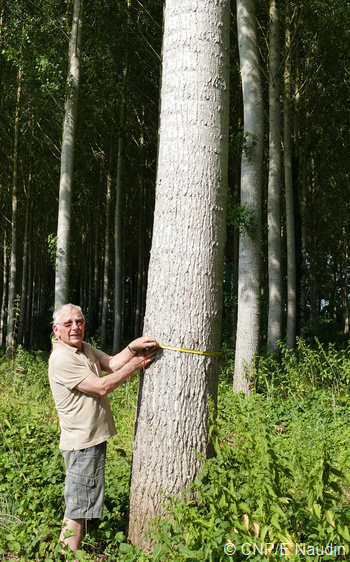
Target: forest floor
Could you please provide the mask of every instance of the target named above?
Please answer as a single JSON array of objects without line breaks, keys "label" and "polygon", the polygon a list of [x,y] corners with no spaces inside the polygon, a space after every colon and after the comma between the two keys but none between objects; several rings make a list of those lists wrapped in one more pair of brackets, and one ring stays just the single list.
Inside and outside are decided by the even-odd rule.
[{"label": "forest floor", "polygon": [[[127,544],[124,533],[128,502],[128,494],[138,379],[136,375],[110,395],[118,435],[109,441],[107,452],[105,510],[101,520],[89,521],[79,560],[103,561],[162,560],[243,560],[247,557],[229,557],[222,551],[226,540],[255,540],[250,521],[259,521],[258,528],[276,540],[315,541],[317,536],[323,545],[331,543],[341,545],[350,550],[350,527],[350,398],[348,393],[349,375],[347,352],[339,352],[337,373],[333,356],[318,354],[311,363],[311,349],[307,357],[301,357],[305,368],[301,364],[287,365],[284,358],[262,360],[256,378],[258,392],[247,398],[232,393],[233,354],[227,354],[221,368],[218,405],[219,414],[213,436],[217,457],[203,465],[203,472],[195,485],[200,502],[185,511],[176,504],[169,517],[187,529],[186,542],[182,533],[175,535],[173,527],[159,528],[156,541],[157,555],[149,558]],[[26,561],[34,560],[50,562],[57,560],[57,542],[63,515],[64,464],[58,448],[59,426],[47,378],[47,357],[44,353],[19,350],[12,363],[0,358],[0,419],[2,438],[0,445],[0,560]],[[210,538],[206,534],[214,509],[216,520]],[[168,552],[166,539],[172,535],[172,550]],[[232,490],[232,498],[222,494],[223,488]],[[309,381],[304,374],[311,370],[313,374]],[[201,545],[206,541],[210,543],[206,552]],[[328,380],[327,364],[332,369]],[[344,559],[338,556],[327,560]]]}]

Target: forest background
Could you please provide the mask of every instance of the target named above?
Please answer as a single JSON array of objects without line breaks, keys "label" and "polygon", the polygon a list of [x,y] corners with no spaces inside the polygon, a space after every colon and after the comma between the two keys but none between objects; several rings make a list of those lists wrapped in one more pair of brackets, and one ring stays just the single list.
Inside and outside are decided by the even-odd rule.
[{"label": "forest background", "polygon": [[[128,341],[142,332],[149,256],[154,209],[163,5],[156,1],[143,5],[139,3],[87,3],[84,14],[81,78],[76,138],[70,243],[69,300],[79,303],[87,315],[88,337],[98,338],[104,348],[113,345],[113,301],[116,284],[121,292],[121,342]],[[2,1],[0,39],[1,143],[0,200],[1,301],[0,336],[3,345],[7,327],[11,255],[15,254],[16,274],[10,286],[21,302],[17,342],[33,348],[49,349],[48,335],[54,303],[55,258],[62,129],[70,31],[72,12],[65,2],[23,3]],[[322,323],[327,322],[327,333],[348,333],[348,209],[349,203],[347,150],[349,130],[348,87],[348,27],[349,9],[347,2],[336,1],[291,4],[291,96],[293,144],[293,180],[296,262],[296,334],[317,333]],[[245,201],[240,201],[240,162],[243,143],[243,112],[235,10],[231,19],[229,201],[224,276],[224,338],[234,346],[237,321],[238,228],[248,228],[252,215]],[[260,344],[267,342],[268,290],[267,229],[268,144],[269,121],[268,100],[268,46],[269,2],[258,2],[257,11],[261,73],[264,91],[264,144],[261,246]],[[114,225],[117,175],[121,173],[122,210],[121,276],[115,281]],[[282,200],[281,211],[283,338],[286,334],[287,287],[285,208]],[[283,5],[281,7],[281,78],[285,62]],[[283,110],[283,83],[281,79],[281,104]]]},{"label": "forest background", "polygon": [[[295,356],[280,345],[276,357],[263,356],[268,340],[268,298],[269,64],[269,1],[257,3],[259,59],[263,85],[264,127],[261,224],[240,194],[241,155],[250,156],[257,139],[244,129],[236,14],[231,12],[229,196],[225,250],[221,382],[218,400],[224,422],[212,422],[212,437],[217,455],[200,476],[197,493],[205,483],[200,506],[194,505],[190,515],[177,505],[170,519],[180,525],[160,528],[153,560],[190,559],[225,560],[222,544],[231,529],[231,540],[254,540],[262,535],[286,543],[317,536],[323,545],[342,540],[349,550],[346,425],[348,372],[348,247],[347,210],[349,204],[347,144],[348,139],[349,3],[339,2],[281,3],[280,110],[286,112],[286,67],[289,63],[292,154],[292,178],[296,288],[294,318],[296,330],[287,347],[297,349]],[[66,2],[12,2],[1,0],[0,121],[1,130],[0,240],[2,255],[0,337],[4,352],[6,331],[14,344],[38,351],[33,354],[13,349],[3,380],[13,382],[4,393],[4,475],[2,512],[4,547],[29,557],[53,556],[55,531],[50,509],[60,512],[62,479],[55,474],[59,460],[54,451],[47,451],[47,442],[57,442],[57,429],[48,404],[43,410],[28,405],[38,391],[45,406],[46,365],[41,352],[50,350],[49,336],[54,300],[58,196],[68,48],[72,22],[72,6]],[[86,315],[89,341],[109,351],[142,333],[155,195],[163,2],[145,4],[128,0],[124,3],[88,2],[84,11],[79,104],[76,137],[70,244],[69,301],[80,303]],[[259,350],[262,354],[253,375],[258,394],[242,401],[229,390],[232,379],[237,323],[239,251],[239,231],[243,237],[259,238],[261,265],[259,273]],[[124,542],[123,528],[132,436],[120,431],[121,440],[114,447],[110,480],[118,469],[122,482],[107,499],[108,515],[86,539],[85,547],[93,554],[108,546],[110,560],[117,556],[115,546],[121,543],[119,554],[129,560],[147,557]],[[287,212],[282,204],[281,239],[281,269],[282,337],[287,339],[288,277]],[[135,384],[114,398],[114,414],[121,420],[128,414],[131,419],[135,401]],[[113,303],[118,290],[122,298],[120,343],[116,347]],[[115,276],[117,255],[112,243],[118,232],[122,232],[119,276]],[[15,468],[10,450],[22,453],[21,466]],[[218,490],[233,485],[231,504]],[[18,490],[30,472],[33,478],[25,494]],[[22,526],[25,517],[34,536],[28,540]],[[46,468],[36,473],[33,467],[42,461]],[[292,445],[292,461],[285,452]],[[246,473],[250,474],[249,487],[245,487]],[[229,436],[237,436],[234,448]],[[240,480],[240,496],[234,491]],[[181,524],[187,532],[185,544]],[[285,137],[280,141],[285,154]]]}]

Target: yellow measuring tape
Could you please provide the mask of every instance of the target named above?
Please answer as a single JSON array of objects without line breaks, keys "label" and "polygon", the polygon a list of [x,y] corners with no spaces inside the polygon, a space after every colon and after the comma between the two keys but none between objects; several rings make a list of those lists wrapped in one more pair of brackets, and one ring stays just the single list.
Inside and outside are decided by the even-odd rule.
[{"label": "yellow measuring tape", "polygon": [[164,345],[157,343],[157,347],[161,348],[162,349],[166,349],[178,351],[188,353],[203,355],[208,356],[220,356],[222,352],[207,351],[193,350],[176,347],[172,346]]}]

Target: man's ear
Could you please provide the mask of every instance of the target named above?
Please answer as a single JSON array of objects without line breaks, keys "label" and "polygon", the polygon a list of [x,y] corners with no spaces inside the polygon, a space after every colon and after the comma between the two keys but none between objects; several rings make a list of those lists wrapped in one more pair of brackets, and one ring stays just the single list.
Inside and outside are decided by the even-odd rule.
[{"label": "man's ear", "polygon": [[55,336],[59,338],[59,331],[58,326],[54,325],[52,325],[52,329],[55,335]]}]

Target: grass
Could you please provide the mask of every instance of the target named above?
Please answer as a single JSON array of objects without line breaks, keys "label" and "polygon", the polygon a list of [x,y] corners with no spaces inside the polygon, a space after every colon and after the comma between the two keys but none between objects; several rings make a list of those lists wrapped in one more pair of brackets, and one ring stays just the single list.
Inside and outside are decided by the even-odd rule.
[{"label": "grass", "polygon": [[[218,404],[219,416],[212,418],[212,434],[217,454],[215,459],[203,462],[203,470],[193,487],[195,502],[169,500],[168,519],[154,523],[155,550],[151,558],[124,542],[137,388],[137,375],[110,395],[118,435],[109,441],[107,453],[105,511],[101,520],[89,521],[83,547],[85,554],[81,560],[160,561],[202,560],[216,562],[229,559],[222,549],[226,540],[252,542],[259,527],[259,541],[265,532],[266,540],[319,541],[324,545],[332,541],[349,547],[350,477],[350,414],[348,389],[349,349],[324,348],[319,344],[312,348],[301,341],[295,354],[291,354],[282,347],[276,356],[261,358],[256,374],[257,393],[246,399],[231,392],[233,360],[229,352],[221,369]],[[13,362],[8,363],[0,354],[0,427],[2,434],[0,445],[0,559],[7,559],[10,552],[15,560],[56,560],[58,538],[63,512],[64,464],[58,449],[59,425],[47,378],[47,355],[41,352],[28,352],[19,348]],[[230,560],[248,559],[235,555]]]}]

